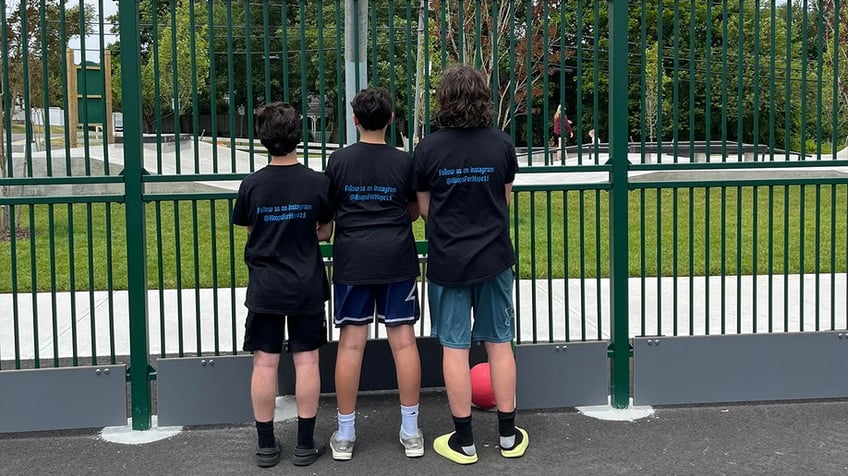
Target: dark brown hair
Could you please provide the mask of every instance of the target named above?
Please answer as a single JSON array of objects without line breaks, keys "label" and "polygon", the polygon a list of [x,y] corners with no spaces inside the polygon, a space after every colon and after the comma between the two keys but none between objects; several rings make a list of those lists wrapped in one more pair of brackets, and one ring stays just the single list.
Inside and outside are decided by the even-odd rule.
[{"label": "dark brown hair", "polygon": [[392,117],[392,101],[391,96],[388,90],[382,87],[377,87],[361,90],[354,98],[351,103],[352,109],[354,114],[364,129],[370,131],[378,131],[387,126]]},{"label": "dark brown hair", "polygon": [[256,125],[257,135],[260,141],[272,156],[283,156],[293,151],[301,141],[303,136],[302,119],[299,113],[291,105],[281,102],[275,102],[262,107],[258,112]]},{"label": "dark brown hair", "polygon": [[442,77],[436,93],[439,106],[437,114],[438,126],[448,128],[464,128],[491,127],[493,119],[493,110],[491,89],[482,74],[471,66],[461,64],[452,66],[445,70]]}]

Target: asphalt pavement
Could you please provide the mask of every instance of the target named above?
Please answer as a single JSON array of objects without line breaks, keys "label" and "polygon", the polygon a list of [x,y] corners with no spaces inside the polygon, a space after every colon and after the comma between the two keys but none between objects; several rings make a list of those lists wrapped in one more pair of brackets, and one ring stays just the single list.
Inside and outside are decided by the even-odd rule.
[{"label": "asphalt pavement", "polygon": [[[278,421],[275,428],[284,446],[283,460],[275,468],[261,469],[254,464],[255,430],[250,422],[242,425],[189,427],[170,438],[146,444],[129,445],[107,442],[101,438],[99,429],[0,435],[0,475],[272,475],[468,475],[505,473],[527,475],[715,475],[727,474],[812,475],[848,475],[848,401],[794,402],[655,408],[653,415],[633,421],[611,421],[592,418],[574,409],[518,411],[517,423],[529,431],[531,445],[523,458],[511,460],[502,458],[497,447],[497,422],[495,413],[475,409],[472,419],[480,462],[469,466],[458,466],[432,452],[432,438],[452,429],[444,390],[426,390],[422,395],[420,425],[428,442],[425,457],[407,460],[397,439],[400,418],[397,396],[394,392],[365,393],[359,399],[357,423],[357,446],[352,461],[336,462],[327,453],[309,467],[301,468],[291,465],[290,454],[295,436],[295,421]],[[326,394],[322,399],[315,434],[328,438],[335,426],[335,396]]]}]

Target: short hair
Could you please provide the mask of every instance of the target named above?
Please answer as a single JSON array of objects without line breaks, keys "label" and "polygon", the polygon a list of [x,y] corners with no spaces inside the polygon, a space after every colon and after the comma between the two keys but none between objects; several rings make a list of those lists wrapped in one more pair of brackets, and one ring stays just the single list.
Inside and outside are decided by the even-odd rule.
[{"label": "short hair", "polygon": [[393,106],[391,96],[388,90],[382,87],[376,87],[362,90],[355,96],[351,102],[353,112],[362,127],[366,130],[373,131],[380,130],[387,126],[391,119]]},{"label": "short hair", "polygon": [[296,146],[302,141],[303,129],[301,116],[292,106],[283,102],[275,102],[262,107],[258,112],[256,125],[257,135],[261,143],[272,156],[284,156],[295,150]]},{"label": "short hair", "polygon": [[471,66],[461,64],[449,67],[444,72],[437,90],[436,94],[439,105],[437,116],[438,125],[447,128],[462,128],[491,127],[493,120],[493,107],[491,90],[486,80],[482,74]]}]

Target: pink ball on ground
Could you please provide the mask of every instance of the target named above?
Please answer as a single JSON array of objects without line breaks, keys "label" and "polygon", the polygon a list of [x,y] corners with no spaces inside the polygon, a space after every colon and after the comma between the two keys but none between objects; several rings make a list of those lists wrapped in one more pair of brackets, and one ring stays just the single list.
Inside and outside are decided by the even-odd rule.
[{"label": "pink ball on ground", "polygon": [[472,403],[476,406],[483,409],[492,409],[496,407],[496,402],[491,380],[490,366],[488,362],[484,362],[476,365],[471,368]]}]

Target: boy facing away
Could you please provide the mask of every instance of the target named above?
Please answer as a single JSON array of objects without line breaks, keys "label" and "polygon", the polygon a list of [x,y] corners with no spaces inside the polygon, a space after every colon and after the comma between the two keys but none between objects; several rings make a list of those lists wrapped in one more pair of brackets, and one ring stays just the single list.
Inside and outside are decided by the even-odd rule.
[{"label": "boy facing away", "polygon": [[352,101],[353,120],[360,134],[361,141],[331,154],[326,171],[331,183],[331,197],[335,209],[334,268],[335,324],[340,330],[335,376],[338,410],[338,428],[329,441],[334,460],[351,460],[356,440],[355,413],[362,361],[370,324],[376,319],[385,326],[396,369],[401,408],[399,439],[407,457],[419,457],[424,455],[424,437],[418,426],[418,417],[421,373],[419,355],[413,326],[419,319],[417,296],[418,259],[411,224],[419,215],[412,184],[412,160],[409,155],[385,144],[386,129],[393,117],[391,96],[385,88],[373,88],[359,92]]},{"label": "boy facing away", "polygon": [[281,443],[274,435],[273,421],[277,386],[278,366],[284,343],[284,325],[288,330],[287,352],[292,353],[296,376],[297,444],[293,451],[292,464],[303,466],[313,463],[327,448],[314,434],[320,389],[319,358],[318,349],[328,341],[324,305],[329,296],[329,288],[319,248],[319,240],[328,240],[332,232],[332,212],[329,200],[329,180],[322,174],[313,171],[298,162],[296,148],[302,137],[302,122],[299,114],[289,105],[277,102],[263,108],[257,116],[257,135],[272,157],[268,165],[245,178],[241,184],[233,211],[232,224],[247,227],[248,237],[243,255],[249,274],[245,305],[248,309],[243,350],[254,352],[251,386],[251,397],[258,435],[257,464],[261,467],[275,466],[280,460]]},{"label": "boy facing away", "polygon": [[424,137],[414,152],[415,182],[421,215],[427,221],[429,242],[428,269],[431,334],[438,338],[443,348],[443,373],[455,431],[434,439],[434,451],[449,460],[461,464],[475,463],[478,459],[471,426],[471,384],[469,364],[469,351],[472,341],[483,341],[490,364],[492,384],[497,405],[500,452],[506,459],[523,456],[529,442],[528,432],[515,426],[515,402],[516,368],[511,344],[515,331],[512,291],[514,276],[512,268],[516,261],[509,234],[508,206],[513,182],[518,166],[514,144],[506,133],[491,127],[493,114],[492,93],[483,76],[470,66],[461,65],[447,68],[436,92],[439,108],[436,118],[441,129]]}]

